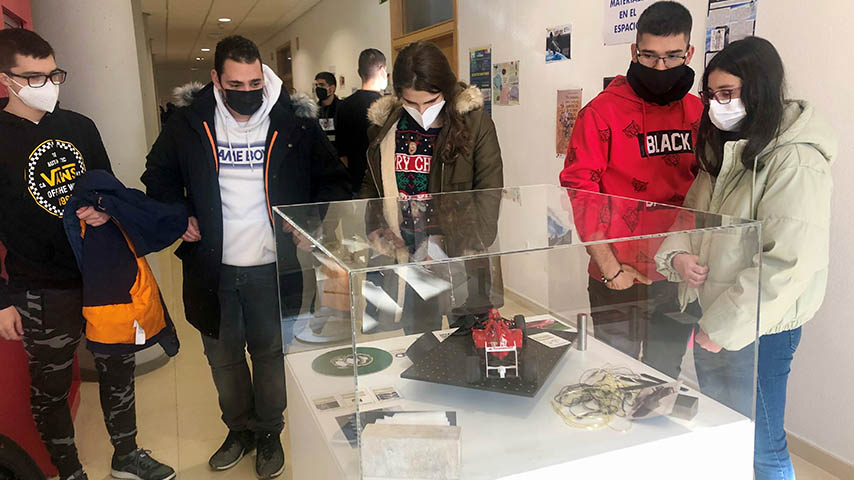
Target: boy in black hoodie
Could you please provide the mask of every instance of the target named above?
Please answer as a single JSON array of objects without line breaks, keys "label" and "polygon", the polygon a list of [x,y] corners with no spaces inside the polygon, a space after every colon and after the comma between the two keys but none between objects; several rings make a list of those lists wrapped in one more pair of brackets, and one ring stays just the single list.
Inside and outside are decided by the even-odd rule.
[{"label": "boy in black hoodie", "polygon": [[[29,359],[32,413],[37,427],[62,480],[87,478],[79,461],[74,441],[74,428],[67,400],[71,383],[73,358],[84,329],[81,275],[63,227],[62,214],[72,194],[76,178],[87,170],[100,169],[111,171],[110,163],[96,126],[85,116],[58,108],[59,85],[65,81],[66,72],[57,68],[52,47],[35,33],[22,29],[0,29],[0,83],[8,90],[10,98],[0,100],[0,194],[0,239],[7,249],[6,265],[9,278],[8,286],[0,279],[0,339],[22,340]],[[99,377],[101,406],[115,451],[112,461],[112,474],[117,477],[150,480],[174,479],[175,470],[158,462],[137,446],[133,375],[135,365],[133,353],[122,355],[94,354]],[[77,216],[91,227],[101,226],[110,220],[110,216],[91,207],[78,209]]]}]

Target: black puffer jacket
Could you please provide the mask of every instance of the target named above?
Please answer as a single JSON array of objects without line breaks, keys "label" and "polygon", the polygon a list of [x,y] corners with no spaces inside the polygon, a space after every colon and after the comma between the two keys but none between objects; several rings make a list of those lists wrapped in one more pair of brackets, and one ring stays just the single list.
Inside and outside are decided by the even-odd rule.
[{"label": "black puffer jacket", "polygon": [[[206,336],[218,337],[220,316],[218,292],[223,246],[222,203],[220,193],[214,119],[216,105],[213,83],[192,93],[192,103],[177,110],[170,118],[147,157],[146,170],[142,178],[150,197],[165,202],[184,202],[191,216],[198,218],[202,239],[197,243],[184,242],[175,253],[183,262],[185,314],[188,320]],[[290,97],[284,89],[270,114],[271,122],[266,140],[265,165],[265,186],[270,217],[273,223],[272,207],[276,205],[343,200],[351,197],[347,172],[319,125],[316,116],[316,105],[306,97]],[[294,245],[290,238],[284,241],[277,235],[277,254],[279,261],[293,263],[295,272],[287,280],[280,278],[283,294],[283,309],[299,307],[302,283],[298,270]]]}]

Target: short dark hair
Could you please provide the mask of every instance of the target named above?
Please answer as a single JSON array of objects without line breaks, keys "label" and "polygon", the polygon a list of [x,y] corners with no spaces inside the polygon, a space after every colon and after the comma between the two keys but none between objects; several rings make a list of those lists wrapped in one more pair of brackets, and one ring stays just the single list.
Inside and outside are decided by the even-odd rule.
[{"label": "short dark hair", "polygon": [[260,51],[255,43],[244,37],[237,35],[233,35],[224,38],[217,43],[214,60],[214,67],[218,75],[222,74],[225,61],[230,59],[242,63],[251,64],[261,59]]},{"label": "short dark hair", "polygon": [[337,82],[333,73],[324,71],[319,73],[315,76],[315,80],[323,80],[329,85],[333,86],[337,86]]},{"label": "short dark hair", "polygon": [[636,41],[639,43],[643,34],[649,34],[657,36],[670,36],[682,34],[690,41],[692,26],[692,18],[690,13],[686,7],[679,3],[674,1],[659,1],[649,6],[641,15],[637,22],[636,27],[637,34]]},{"label": "short dark hair", "polygon": [[361,51],[358,62],[358,73],[362,80],[365,81],[375,76],[378,70],[386,66],[386,57],[381,51],[372,48]]},{"label": "short dark hair", "polygon": [[37,34],[29,30],[21,28],[0,29],[0,71],[7,72],[17,64],[16,59],[16,55],[26,56],[38,59],[43,59],[54,55],[54,51],[50,44]]}]

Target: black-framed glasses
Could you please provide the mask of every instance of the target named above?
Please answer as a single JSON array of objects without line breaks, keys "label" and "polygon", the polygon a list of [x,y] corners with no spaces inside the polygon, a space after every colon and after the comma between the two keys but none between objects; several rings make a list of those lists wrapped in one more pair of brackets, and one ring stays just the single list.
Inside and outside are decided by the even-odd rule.
[{"label": "black-framed glasses", "polygon": [[720,89],[713,92],[709,90],[700,90],[699,95],[703,103],[707,105],[713,100],[715,100],[722,105],[729,104],[733,97],[734,92],[740,91],[742,87],[738,87],[734,88]]},{"label": "black-framed glasses", "polygon": [[59,85],[65,82],[67,76],[67,72],[61,69],[57,69],[48,74],[42,74],[22,75],[11,72],[5,72],[7,75],[20,78],[26,79],[27,85],[33,88],[39,88],[44,86],[49,81],[55,85]]},{"label": "black-framed glasses", "polygon": [[663,61],[666,68],[673,68],[684,64],[689,54],[679,55],[672,55],[660,56],[652,54],[642,53],[638,53],[637,55],[639,63],[647,67],[652,68],[656,67],[660,61]]}]

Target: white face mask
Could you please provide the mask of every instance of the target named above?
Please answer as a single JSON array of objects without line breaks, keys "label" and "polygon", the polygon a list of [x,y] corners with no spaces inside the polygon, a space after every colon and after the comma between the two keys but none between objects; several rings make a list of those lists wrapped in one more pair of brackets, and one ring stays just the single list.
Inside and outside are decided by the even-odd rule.
[{"label": "white face mask", "polygon": [[13,79],[12,81],[17,85],[21,87],[20,91],[16,93],[13,89],[7,89],[13,94],[19,98],[26,105],[36,110],[47,112],[53,112],[57,102],[59,93],[59,86],[49,81],[43,86],[38,88],[34,88],[27,85],[22,85]]},{"label": "white face mask", "polygon": [[709,116],[712,123],[719,129],[723,131],[737,131],[740,123],[746,117],[747,113],[743,103],[740,98],[734,98],[727,104],[722,104],[715,100],[711,101],[709,107]]},{"label": "white face mask", "polygon": [[383,91],[387,88],[388,84],[388,77],[386,76],[381,76],[376,87],[380,90],[378,91]]},{"label": "white face mask", "polygon": [[421,127],[425,130],[429,129],[433,124],[437,118],[445,104],[445,99],[426,109],[422,115],[416,108],[404,104],[404,108]]}]

